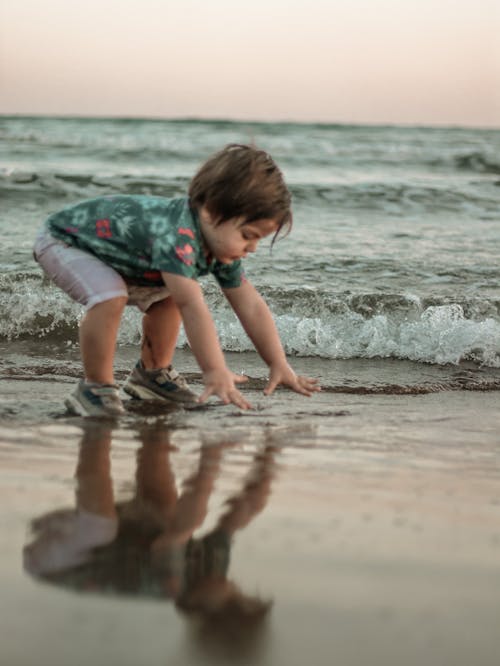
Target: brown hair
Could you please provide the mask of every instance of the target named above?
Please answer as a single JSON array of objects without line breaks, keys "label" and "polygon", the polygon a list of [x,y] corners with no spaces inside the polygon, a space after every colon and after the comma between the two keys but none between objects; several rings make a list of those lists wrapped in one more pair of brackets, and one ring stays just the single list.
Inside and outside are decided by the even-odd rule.
[{"label": "brown hair", "polygon": [[278,224],[278,232],[284,227],[290,228],[292,223],[291,202],[291,195],[284,181],[282,173],[271,157],[264,151],[251,146],[239,144],[230,144],[211,157],[203,164],[191,181],[188,192],[191,206],[198,208],[205,206],[218,224],[233,218],[244,218],[244,223],[248,223],[261,219],[274,219]]}]

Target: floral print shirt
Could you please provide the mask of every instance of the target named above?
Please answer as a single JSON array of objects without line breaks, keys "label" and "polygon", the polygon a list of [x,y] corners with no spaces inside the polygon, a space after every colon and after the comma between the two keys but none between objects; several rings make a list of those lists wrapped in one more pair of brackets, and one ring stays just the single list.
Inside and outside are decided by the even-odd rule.
[{"label": "floral print shirt", "polygon": [[147,286],[162,285],[161,271],[168,272],[194,279],[209,273],[214,275],[222,288],[239,287],[245,279],[240,259],[228,265],[214,260],[208,263],[203,250],[203,243],[198,216],[195,210],[191,209],[187,197],[169,198],[145,195],[114,195],[87,200],[61,210],[48,218],[46,226],[50,234],[57,239],[96,256],[119,273],[130,283]]}]

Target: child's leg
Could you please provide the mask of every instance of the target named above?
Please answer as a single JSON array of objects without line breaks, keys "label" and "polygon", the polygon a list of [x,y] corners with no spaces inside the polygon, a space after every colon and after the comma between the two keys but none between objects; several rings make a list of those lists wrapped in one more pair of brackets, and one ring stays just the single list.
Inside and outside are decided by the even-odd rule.
[{"label": "child's leg", "polygon": [[93,424],[84,429],[80,447],[79,457],[76,471],[77,485],[76,495],[78,508],[104,517],[115,518],[116,514],[111,473],[111,463],[110,458],[112,435],[112,427],[104,424]]},{"label": "child's leg", "polygon": [[123,278],[113,269],[91,254],[66,245],[44,233],[39,236],[35,245],[36,259],[49,277],[74,300],[88,308],[80,326],[79,336],[86,381],[105,384],[113,384],[113,364],[116,338],[121,316],[128,299],[128,290]]},{"label": "child's leg", "polygon": [[168,367],[172,361],[181,323],[181,316],[177,306],[170,296],[151,305],[143,317],[143,337],[141,351],[141,359],[144,366],[148,370]]},{"label": "child's leg", "polygon": [[161,426],[159,427],[144,427],[140,433],[142,445],[137,454],[136,487],[136,497],[156,510],[156,515],[161,518],[161,522],[173,512],[178,498],[176,482],[170,459],[170,454],[173,448],[170,442],[170,432]]},{"label": "child's leg", "polygon": [[178,308],[172,298],[163,294],[160,298],[148,307],[144,299],[136,299],[135,294],[132,298],[132,303],[139,306],[141,310],[145,313],[143,319],[143,336],[141,354],[141,360],[133,369],[123,388],[125,392],[138,399],[150,399],[188,404],[193,404],[198,397],[189,387],[184,377],[175,371],[171,366],[181,323],[181,316]]},{"label": "child's leg", "polygon": [[117,297],[97,304],[87,311],[80,325],[79,334],[81,353],[85,374],[85,381],[104,384],[114,384],[113,365],[117,333],[123,311],[127,301],[127,297]]},{"label": "child's leg", "polygon": [[172,298],[164,295],[169,291],[164,290],[160,298],[151,305],[143,298],[137,298],[137,294],[132,295],[128,302],[138,306],[145,313],[143,319],[143,337],[141,353],[141,359],[133,369],[123,388],[125,392],[138,399],[150,399],[188,404],[193,404],[198,397],[189,387],[184,377],[175,371],[171,366],[181,323],[181,316],[178,308]]}]

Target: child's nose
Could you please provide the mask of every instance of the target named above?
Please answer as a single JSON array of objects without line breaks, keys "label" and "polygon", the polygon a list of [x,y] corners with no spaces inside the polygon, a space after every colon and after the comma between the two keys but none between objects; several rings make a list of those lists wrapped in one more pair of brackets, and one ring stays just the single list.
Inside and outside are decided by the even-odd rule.
[{"label": "child's nose", "polygon": [[246,251],[248,252],[252,252],[252,253],[256,251],[258,243],[258,240],[252,240],[246,243]]}]

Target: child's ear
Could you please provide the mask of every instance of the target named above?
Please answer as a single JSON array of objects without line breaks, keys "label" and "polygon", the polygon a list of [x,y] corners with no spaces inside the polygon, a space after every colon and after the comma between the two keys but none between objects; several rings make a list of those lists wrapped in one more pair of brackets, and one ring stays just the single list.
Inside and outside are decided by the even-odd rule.
[{"label": "child's ear", "polygon": [[204,205],[200,208],[199,215],[201,220],[206,223],[210,225],[216,226],[218,222],[217,217],[209,211],[209,209]]}]

